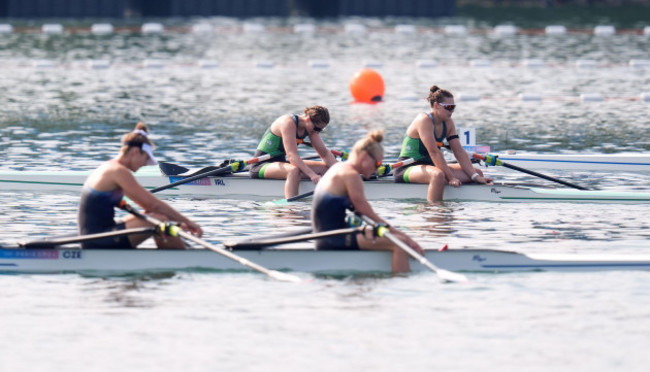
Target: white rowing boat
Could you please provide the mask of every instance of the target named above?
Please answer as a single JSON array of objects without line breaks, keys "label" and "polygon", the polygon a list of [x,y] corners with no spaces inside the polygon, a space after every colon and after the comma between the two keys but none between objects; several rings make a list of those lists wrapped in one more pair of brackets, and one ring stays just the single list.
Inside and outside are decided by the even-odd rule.
[{"label": "white rowing boat", "polygon": [[[0,248],[0,272],[5,273],[125,272],[175,271],[180,270],[247,270],[237,262],[208,250],[106,249],[83,250],[71,248],[49,249],[12,249]],[[455,250],[426,250],[426,257],[440,268],[453,271],[486,272],[540,271],[589,271],[612,270],[650,270],[650,255],[540,254],[525,254],[509,251],[482,249],[459,249]],[[391,272],[391,253],[384,251],[362,251],[295,249],[284,249],[234,250],[237,255],[273,270],[288,270],[300,272],[320,273]],[[423,266],[412,260],[410,268],[414,271],[427,271]]]},{"label": "white rowing boat", "polygon": [[528,169],[562,170],[581,171],[638,172],[650,172],[650,154],[635,153],[613,154],[585,154],[581,155],[577,154],[532,154],[509,152],[495,154],[500,160],[516,166]]},{"label": "white rowing boat", "polygon": [[[586,191],[564,188],[547,188],[505,184],[489,186],[469,184],[459,188],[447,187],[444,193],[444,199],[451,201],[525,202],[578,202],[601,203],[643,203],[650,202],[650,192],[610,191]],[[160,195],[168,195],[188,197],[260,200],[273,200],[283,198],[285,180],[269,180],[249,179],[247,172],[220,177],[207,177],[161,191]],[[18,171],[0,171],[0,190],[10,191],[63,192],[80,193],[82,185],[89,173],[82,171],[63,171],[59,172],[45,171],[38,172]],[[426,199],[427,185],[421,184],[396,184],[390,177],[365,182],[365,192],[368,199],[373,200],[396,199]],[[149,190],[183,179],[178,176],[165,176],[149,169],[136,174],[139,182]],[[308,180],[301,182],[299,193],[305,193],[314,190],[314,184]]]}]

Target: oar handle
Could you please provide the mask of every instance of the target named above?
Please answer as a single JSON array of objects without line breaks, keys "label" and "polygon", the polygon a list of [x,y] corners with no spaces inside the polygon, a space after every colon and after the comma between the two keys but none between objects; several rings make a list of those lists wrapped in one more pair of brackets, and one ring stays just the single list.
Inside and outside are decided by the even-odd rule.
[{"label": "oar handle", "polygon": [[391,164],[382,165],[377,168],[377,174],[379,177],[383,177],[387,176],[391,173],[393,169],[397,168],[411,164],[415,162],[415,158],[410,158]]},{"label": "oar handle", "polygon": [[318,239],[322,239],[335,236],[356,233],[362,233],[365,228],[361,226],[353,227],[333,230],[315,233],[305,234],[297,236],[276,238],[271,238],[255,240],[250,240],[238,242],[228,242],[224,243],[225,246],[232,249],[244,249],[257,248],[282,244],[299,242]]},{"label": "oar handle", "polygon": [[243,169],[247,164],[252,164],[270,159],[272,157],[271,154],[265,154],[265,155],[257,157],[244,161],[237,161],[230,164],[226,166],[210,171],[203,173],[198,174],[190,177],[184,178],[175,182],[152,189],[150,192],[154,193],[168,189],[173,187],[191,182],[200,179],[210,176],[214,176],[225,173],[235,170]]},{"label": "oar handle", "polygon": [[472,153],[472,157],[484,161],[488,165],[495,165],[502,166],[541,178],[567,186],[581,190],[590,190],[582,186],[578,185],[553,177],[539,173],[535,171],[530,170],[506,163],[497,158],[497,156],[492,155],[488,154],[482,155],[483,154]]},{"label": "oar handle", "polygon": [[296,276],[268,269],[261,266],[235,254],[225,249],[211,244],[191,234],[184,231],[177,225],[169,225],[151,216],[140,213],[123,200],[117,205],[122,209],[132,214],[138,218],[143,219],[157,226],[165,225],[164,232],[169,235],[175,237],[179,236],[196,243],[204,247],[222,255],[243,265],[266,275],[277,280],[293,282],[301,282],[302,280]]}]

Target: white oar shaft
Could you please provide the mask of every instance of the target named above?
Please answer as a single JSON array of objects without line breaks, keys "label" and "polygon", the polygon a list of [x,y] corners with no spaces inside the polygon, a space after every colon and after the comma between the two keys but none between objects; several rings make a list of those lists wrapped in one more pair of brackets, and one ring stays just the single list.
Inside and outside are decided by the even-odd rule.
[{"label": "white oar shaft", "polygon": [[438,277],[446,281],[459,282],[467,282],[468,280],[466,276],[443,269],[439,268],[432,263],[409,246],[391,233],[387,227],[383,226],[378,226],[377,222],[376,222],[369,217],[361,214],[362,218],[366,223],[378,228],[377,235],[381,237],[386,237],[417,261],[438,275]]},{"label": "white oar shaft", "polygon": [[[191,241],[233,260],[245,266],[262,273],[274,279],[291,282],[301,282],[302,280],[296,276],[265,268],[233,253],[223,248],[211,244],[191,234],[184,231],[177,226],[176,225],[172,232],[179,236]],[[140,213],[124,202],[121,202],[120,207],[139,218],[143,219],[155,225],[161,225],[163,222],[151,216]]]}]

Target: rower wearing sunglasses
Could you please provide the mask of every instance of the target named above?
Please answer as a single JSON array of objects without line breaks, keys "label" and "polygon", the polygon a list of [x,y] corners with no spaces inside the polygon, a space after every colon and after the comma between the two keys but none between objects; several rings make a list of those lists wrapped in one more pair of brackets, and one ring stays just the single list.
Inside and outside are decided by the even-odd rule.
[{"label": "rower wearing sunglasses", "polygon": [[[462,147],[452,117],[451,117],[456,107],[453,96],[450,92],[435,85],[430,88],[428,99],[431,107],[431,112],[419,114],[407,128],[398,160],[412,158],[416,161],[410,165],[398,168],[394,171],[394,181],[400,183],[428,183],[427,201],[432,202],[442,200],[445,184],[458,187],[463,183],[473,182],[485,184],[490,184],[493,180],[484,176],[481,170],[473,167],[468,155]],[[459,164],[448,164],[440,150],[446,140]]]},{"label": "rower wearing sunglasses", "polygon": [[[314,233],[335,230],[349,227],[346,217],[347,210],[353,210],[361,215],[366,216],[388,228],[390,233],[419,253],[424,254],[422,247],[397,228],[389,225],[375,213],[365,196],[363,182],[359,174],[367,178],[376,171],[382,163],[384,152],[381,143],[383,139],[383,131],[377,130],[370,133],[364,138],[356,143],[351,151],[347,161],[338,163],[328,170],[316,187],[313,199],[311,218]],[[386,237],[377,237],[372,235],[372,231],[368,230],[365,234],[358,232],[316,240],[316,249],[333,249],[352,250],[367,249],[392,251],[392,257],[391,264],[393,272],[405,272],[410,270],[407,253]]]},{"label": "rower wearing sunglasses", "polygon": [[[272,159],[255,164],[250,170],[250,178],[271,179],[286,179],[285,188],[285,199],[298,195],[300,179],[309,179],[316,185],[328,168],[335,164],[336,160],[321,138],[319,133],[329,124],[329,114],[328,109],[322,106],[313,106],[304,109],[301,115],[290,114],[281,116],[274,121],[265,133],[257,148],[256,157],[268,154],[272,155]],[[324,162],[301,159],[298,153],[297,144],[302,142],[306,137]]]}]

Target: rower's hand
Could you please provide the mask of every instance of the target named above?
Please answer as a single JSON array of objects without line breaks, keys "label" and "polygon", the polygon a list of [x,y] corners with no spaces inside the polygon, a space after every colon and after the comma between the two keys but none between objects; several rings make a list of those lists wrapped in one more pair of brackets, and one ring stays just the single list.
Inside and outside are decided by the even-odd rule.
[{"label": "rower's hand", "polygon": [[230,164],[230,166],[233,172],[243,171],[247,164],[246,163],[244,160],[235,160],[237,161],[232,161]]},{"label": "rower's hand", "polygon": [[489,185],[493,185],[493,179],[486,177],[482,176],[478,176],[477,178],[476,176],[474,182],[477,183]]},{"label": "rower's hand", "polygon": [[452,178],[448,183],[449,185],[455,187],[460,187],[461,185],[461,181],[456,178]]},{"label": "rower's hand", "polygon": [[321,177],[320,175],[316,174],[315,175],[310,177],[310,180],[315,184],[316,184],[320,181]]},{"label": "rower's hand", "polygon": [[183,230],[188,232],[200,238],[203,234],[203,231],[201,227],[197,224],[191,221],[189,221],[185,223],[181,223],[181,225],[180,225]]}]

